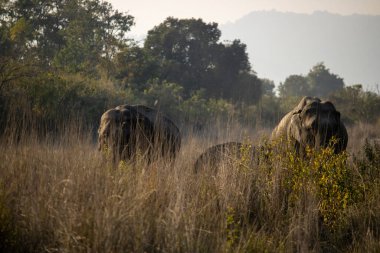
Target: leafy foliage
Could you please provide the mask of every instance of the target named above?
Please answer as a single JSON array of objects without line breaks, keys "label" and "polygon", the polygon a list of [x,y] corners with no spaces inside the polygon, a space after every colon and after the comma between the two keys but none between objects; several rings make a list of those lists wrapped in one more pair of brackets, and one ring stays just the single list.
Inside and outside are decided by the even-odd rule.
[{"label": "leafy foliage", "polygon": [[199,19],[182,19],[168,18],[149,32],[143,46],[129,39],[126,34],[134,23],[132,16],[113,9],[112,5],[105,1],[94,0],[36,1],[25,1],[18,0],[2,2],[0,14],[0,110],[2,114],[0,121],[0,129],[4,129],[8,116],[17,108],[24,110],[23,114],[32,116],[50,124],[61,121],[68,112],[83,115],[85,123],[96,125],[100,114],[111,104],[120,103],[144,103],[151,106],[158,106],[168,114],[180,121],[193,123],[209,121],[211,116],[221,116],[225,119],[236,112],[235,103],[255,104],[259,101],[261,94],[261,82],[251,69],[246,50],[246,46],[238,40],[226,43],[219,43],[221,33],[216,23],[206,23]]},{"label": "leafy foliage", "polygon": [[307,76],[297,75],[292,75],[287,78],[283,84],[280,84],[279,89],[280,95],[281,97],[296,96],[298,97],[303,96],[307,96],[326,97],[333,92],[338,90],[343,89],[344,85],[343,79],[332,73],[330,71],[323,63],[318,63],[310,70]]},{"label": "leafy foliage", "polygon": [[379,94],[372,92],[363,90],[362,85],[352,85],[338,91],[330,95],[330,99],[334,102],[341,111],[344,120],[348,123],[355,123],[360,122],[375,123],[380,117],[380,98]]},{"label": "leafy foliage", "polygon": [[328,94],[342,114],[345,122],[356,122],[360,121],[375,122],[378,118],[378,94],[364,91],[356,86],[343,88],[343,81],[321,63],[313,67],[307,76],[290,75],[279,88],[279,98],[275,94],[273,80],[257,78],[248,59],[246,45],[238,40],[220,42],[221,32],[216,23],[206,23],[200,19],[178,19],[170,17],[150,30],[143,45],[128,39],[128,32],[135,22],[132,16],[113,9],[112,5],[103,0],[27,1],[2,1],[0,12],[0,106],[1,116],[0,129],[4,129],[10,108],[22,101],[33,115],[54,122],[60,121],[61,112],[76,112],[84,116],[84,121],[96,126],[98,116],[104,111],[106,106],[117,103],[144,103],[151,106],[158,106],[177,121],[196,125],[200,122],[209,122],[213,116],[227,119],[233,115],[248,125],[273,125],[298,102],[300,95],[320,95],[324,97]]},{"label": "leafy foliage", "polygon": [[290,75],[290,76],[286,78],[285,82],[279,86],[279,93],[281,97],[286,97],[293,96],[302,97],[300,96],[310,95],[310,88],[307,82],[307,78],[301,75]]},{"label": "leafy foliage", "polygon": [[149,82],[153,79],[158,80],[158,65],[154,58],[145,50],[137,45],[132,44],[129,46],[125,47],[119,52],[115,56],[113,60],[114,64],[113,76],[118,86],[125,87],[129,87],[139,91],[143,91],[147,86]]},{"label": "leafy foliage", "polygon": [[165,79],[171,82],[179,83],[183,86],[186,95],[190,95],[192,91],[202,88],[206,90],[208,97],[219,97],[238,101],[242,100],[251,103],[255,103],[261,95],[260,82],[257,78],[254,73],[250,73],[251,69],[246,51],[246,45],[242,44],[238,39],[226,44],[218,43],[221,33],[216,23],[205,24],[201,19],[183,19],[167,18],[164,22],[149,31],[144,44],[144,49],[155,59],[159,66],[159,79]]},{"label": "leafy foliage", "polygon": [[121,45],[126,42],[125,34],[133,24],[133,17],[119,12],[113,9],[110,3],[97,0],[87,1],[88,0],[42,1],[25,1],[17,0],[8,2],[1,7],[3,8],[0,18],[2,24],[6,23],[5,29],[9,31],[10,40],[14,42],[13,47],[15,55],[19,58],[23,57],[32,56],[37,57],[39,62],[47,67],[54,63],[71,71],[84,70],[85,67],[91,67],[96,66],[98,61],[103,58],[109,60],[119,47]]},{"label": "leafy foliage", "polygon": [[175,83],[170,83],[166,82],[159,84],[156,80],[151,83],[149,87],[144,90],[144,96],[145,104],[154,107],[158,108],[159,110],[163,110],[169,115],[173,118],[177,118],[176,115],[179,115],[180,106],[183,100],[183,88]]}]

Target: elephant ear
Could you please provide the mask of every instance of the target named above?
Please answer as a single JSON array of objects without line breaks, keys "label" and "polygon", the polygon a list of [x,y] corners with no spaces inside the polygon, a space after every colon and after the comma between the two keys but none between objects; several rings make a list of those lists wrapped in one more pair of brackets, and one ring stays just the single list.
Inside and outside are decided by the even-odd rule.
[{"label": "elephant ear", "polygon": [[102,139],[105,138],[106,138],[106,134],[109,130],[110,126],[110,121],[107,122],[103,124],[102,124],[98,130],[98,150],[100,151],[102,148]]},{"label": "elephant ear", "polygon": [[288,126],[288,131],[287,136],[288,134],[288,139],[292,140],[292,139],[297,141],[298,143],[302,143],[301,138],[301,131],[302,123],[301,118],[299,113],[297,113],[293,115],[290,121],[289,128]]},{"label": "elephant ear", "polygon": [[[132,127],[133,128],[137,128],[140,130],[142,130],[146,138],[149,138],[149,135],[152,135],[154,130],[154,122],[153,122],[145,115],[141,113],[137,109],[135,106],[127,106],[123,108],[122,113],[123,117],[122,122],[122,128],[125,129]],[[138,129],[134,129],[135,131]]]},{"label": "elephant ear", "polygon": [[98,133],[99,137],[102,136],[104,136],[109,130],[110,126],[110,122],[108,121],[99,128]]},{"label": "elephant ear", "polygon": [[114,109],[110,109],[103,114],[100,121],[100,125],[98,131],[98,148],[99,150],[102,148],[101,145],[102,138],[106,138],[107,135],[109,135],[112,122],[115,121],[116,116],[117,118],[116,110]]},{"label": "elephant ear", "polygon": [[137,121],[140,126],[146,133],[153,134],[154,130],[154,122],[153,122],[147,117],[144,115],[140,114],[138,115],[138,119]]}]

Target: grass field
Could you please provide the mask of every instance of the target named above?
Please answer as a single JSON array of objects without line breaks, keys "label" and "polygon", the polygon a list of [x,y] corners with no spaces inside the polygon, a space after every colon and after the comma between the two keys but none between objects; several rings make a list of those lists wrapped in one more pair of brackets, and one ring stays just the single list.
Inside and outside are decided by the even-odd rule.
[{"label": "grass field", "polygon": [[[380,132],[376,127],[362,124],[349,129],[349,145],[347,154],[333,155],[328,149],[317,153],[311,153],[308,160],[302,162],[291,152],[278,144],[265,144],[265,136],[269,135],[271,129],[247,129],[231,123],[221,124],[212,130],[197,134],[187,132],[183,138],[181,151],[174,164],[168,164],[161,160],[146,164],[143,156],[136,164],[120,163],[116,169],[98,151],[92,133],[74,123],[50,137],[39,138],[29,130],[15,137],[11,130],[0,140],[0,252],[380,252],[380,146],[364,140],[368,137],[372,140],[380,137]],[[222,163],[216,175],[205,172],[194,174],[193,167],[196,158],[209,146],[228,141],[240,141],[246,144],[241,156],[232,163]],[[264,145],[253,162],[244,155],[251,142],[255,146]]]}]

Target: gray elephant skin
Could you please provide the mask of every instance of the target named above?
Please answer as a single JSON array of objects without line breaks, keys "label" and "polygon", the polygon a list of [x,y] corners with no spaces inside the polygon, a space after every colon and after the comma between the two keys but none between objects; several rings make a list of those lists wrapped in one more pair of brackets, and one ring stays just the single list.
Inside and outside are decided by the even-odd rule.
[{"label": "gray elephant skin", "polygon": [[120,105],[115,108],[107,110],[101,117],[100,124],[98,131],[98,138],[99,150],[111,152],[114,163],[120,160],[131,160],[135,158],[138,153],[146,157],[150,163],[154,159],[161,157],[172,160],[174,159],[180,148],[181,144],[181,137],[179,129],[171,120],[155,109],[142,105]]},{"label": "gray elephant skin", "polygon": [[[212,146],[205,150],[197,159],[194,165],[194,172],[197,173],[203,171],[213,174],[217,173],[218,169],[223,163],[232,165],[235,162],[241,159],[242,155],[242,149],[245,148],[245,145],[239,142],[226,142],[228,143],[223,143]],[[253,159],[254,155],[254,149],[250,148],[248,155]]]},{"label": "gray elephant skin", "polygon": [[302,156],[305,155],[305,150],[307,146],[315,149],[324,148],[328,146],[333,136],[337,139],[337,143],[334,146],[334,152],[339,153],[345,150],[347,146],[348,138],[346,129],[340,118],[340,114],[335,107],[330,101],[322,101],[321,99],[314,97],[304,97],[294,109],[284,116],[272,133],[271,138],[272,140],[281,139],[287,141],[291,146],[295,148],[296,152]]}]

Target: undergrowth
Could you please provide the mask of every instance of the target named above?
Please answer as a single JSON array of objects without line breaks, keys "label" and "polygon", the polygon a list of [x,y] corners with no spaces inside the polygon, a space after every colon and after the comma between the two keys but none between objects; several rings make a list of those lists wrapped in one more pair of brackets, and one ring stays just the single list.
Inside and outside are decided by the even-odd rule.
[{"label": "undergrowth", "polygon": [[231,156],[220,164],[216,173],[194,172],[193,164],[203,147],[211,144],[195,135],[185,136],[181,152],[174,163],[158,160],[147,163],[141,154],[134,162],[121,162],[116,166],[97,150],[91,137],[78,138],[78,133],[70,141],[60,142],[36,140],[32,138],[16,143],[0,142],[0,252],[364,252],[376,252],[380,250],[380,147],[378,143],[366,142],[362,153],[352,154],[345,152],[335,155],[331,146],[320,150],[307,149],[305,157],[300,157],[284,145],[262,141],[260,145],[246,140],[231,164]]}]

